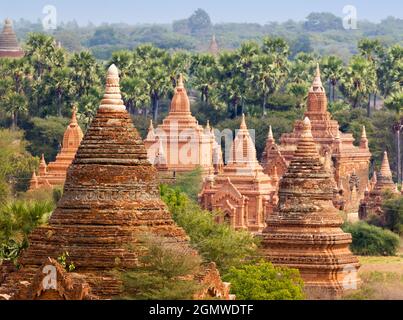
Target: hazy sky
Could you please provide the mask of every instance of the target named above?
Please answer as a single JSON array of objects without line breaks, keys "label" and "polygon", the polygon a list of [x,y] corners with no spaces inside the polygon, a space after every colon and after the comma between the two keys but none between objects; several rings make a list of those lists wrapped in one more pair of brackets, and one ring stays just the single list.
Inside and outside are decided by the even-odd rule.
[{"label": "hazy sky", "polygon": [[80,24],[86,24],[90,21],[97,24],[104,22],[124,22],[132,24],[141,23],[167,23],[190,16],[193,11],[199,7],[205,9],[210,15],[214,23],[225,22],[255,22],[263,24],[272,21],[284,21],[288,19],[302,20],[311,12],[331,12],[339,16],[343,16],[343,7],[347,5],[353,5],[357,8],[358,20],[365,19],[373,21],[378,21],[391,15],[402,19],[403,5],[403,0],[274,0],[146,0],[11,0],[0,0],[0,19],[7,17],[14,19],[23,18],[34,21],[44,18],[42,11],[45,5],[54,5],[57,10],[58,21],[69,21],[74,19]]}]

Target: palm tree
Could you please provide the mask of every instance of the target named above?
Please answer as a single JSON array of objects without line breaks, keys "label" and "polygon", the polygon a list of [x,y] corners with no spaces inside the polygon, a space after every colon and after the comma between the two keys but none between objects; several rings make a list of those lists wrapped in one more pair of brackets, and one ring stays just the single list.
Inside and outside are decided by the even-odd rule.
[{"label": "palm tree", "polygon": [[360,56],[354,56],[351,60],[343,78],[342,85],[342,90],[345,95],[349,98],[352,103],[353,108],[360,106],[363,98],[373,91],[375,86],[376,76],[375,69],[372,63]]},{"label": "palm tree", "polygon": [[89,51],[84,51],[79,53],[74,53],[69,62],[68,66],[72,69],[71,78],[75,85],[77,94],[78,96],[87,95],[91,89],[95,86],[100,86],[100,78],[101,68],[94,57]]},{"label": "palm tree", "polygon": [[190,68],[191,82],[194,88],[200,91],[201,101],[209,105],[210,97],[210,92],[212,89],[217,87],[217,80],[216,82],[218,72],[216,59],[213,55],[209,54],[196,54],[192,56]]},{"label": "palm tree", "polygon": [[329,84],[329,101],[333,103],[336,99],[336,87],[338,83],[342,77],[344,73],[343,61],[339,58],[335,56],[327,56],[322,60],[321,65],[321,69],[322,73],[327,80]]},{"label": "palm tree", "polygon": [[[379,56],[382,50],[382,47],[379,40],[364,39],[359,42],[358,47],[361,56],[363,56],[368,62],[372,64],[374,69],[377,71],[379,67]],[[375,73],[375,80],[374,84],[370,88],[368,101],[367,112],[368,116],[372,115],[371,114],[371,94],[373,94],[374,100],[373,98],[374,104],[374,110],[376,107],[377,85],[378,78],[377,80],[377,73]]]},{"label": "palm tree", "polygon": [[18,115],[26,112],[28,108],[28,104],[27,100],[25,96],[21,94],[13,92],[14,91],[9,91],[3,98],[1,102],[2,106],[6,111],[8,113],[11,115],[12,123],[12,130],[16,130],[17,129],[18,119]]},{"label": "palm tree", "polygon": [[401,117],[403,108],[403,89],[390,95],[386,101],[385,99],[385,107],[395,112],[397,116],[397,122],[393,125],[393,129],[396,135],[397,151],[397,156],[398,178],[398,183],[401,183],[403,178],[402,175],[403,171],[401,160],[401,133],[403,126],[403,122]]}]

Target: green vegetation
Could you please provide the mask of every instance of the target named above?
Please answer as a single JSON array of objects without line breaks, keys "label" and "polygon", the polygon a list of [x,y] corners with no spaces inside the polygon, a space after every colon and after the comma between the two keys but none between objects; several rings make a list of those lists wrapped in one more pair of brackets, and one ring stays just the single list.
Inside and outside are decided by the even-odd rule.
[{"label": "green vegetation", "polygon": [[237,300],[300,300],[304,299],[303,286],[303,282],[299,274],[298,270],[286,268],[275,267],[270,263],[263,261],[250,264],[245,264],[238,267],[231,267],[229,271],[223,279],[231,283],[231,292],[237,296]]},{"label": "green vegetation", "polygon": [[168,242],[166,238],[162,238],[149,234],[142,236],[142,242],[147,252],[140,260],[141,266],[135,269],[119,273],[123,281],[123,293],[121,298],[131,300],[190,300],[197,292],[201,290],[201,285],[193,277],[200,271],[201,259],[189,248],[187,248],[182,244]]},{"label": "green vegetation", "polygon": [[9,260],[15,262],[22,250],[28,247],[28,237],[32,230],[36,227],[47,223],[48,219],[54,208],[54,204],[52,202],[44,201],[32,201],[30,202],[18,200],[4,205],[0,209],[0,260]]},{"label": "green vegetation", "polygon": [[385,227],[398,234],[403,235],[403,197],[399,196],[400,197],[393,198],[385,201],[382,208],[384,212],[386,222]]},{"label": "green vegetation", "polygon": [[201,254],[206,261],[212,261],[216,263],[219,270],[223,273],[227,272],[232,266],[237,266],[256,254],[257,246],[257,240],[249,232],[243,231],[236,231],[224,224],[217,224],[215,220],[215,215],[208,211],[202,210],[197,203],[192,200],[184,193],[176,189],[173,189],[167,186],[161,186],[161,192],[162,198],[168,206],[176,223],[186,231],[190,238],[192,246]]},{"label": "green vegetation", "polygon": [[398,236],[390,231],[374,226],[370,225],[365,222],[359,222],[354,224],[345,224],[343,230],[348,233],[351,233],[353,240],[350,246],[351,251],[356,255],[369,256],[395,256],[399,247],[399,242],[400,240]]},{"label": "green vegetation", "polygon": [[23,138],[23,133],[20,131],[13,131],[2,129],[0,129],[0,205],[6,202],[18,192],[22,191],[26,191],[33,171],[36,167],[38,163],[38,160],[31,156],[26,150],[27,143]]}]

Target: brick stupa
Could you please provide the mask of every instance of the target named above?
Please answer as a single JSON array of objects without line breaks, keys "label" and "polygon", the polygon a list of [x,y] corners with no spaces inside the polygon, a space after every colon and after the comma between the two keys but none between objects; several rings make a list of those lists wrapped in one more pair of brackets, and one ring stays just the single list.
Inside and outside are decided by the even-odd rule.
[{"label": "brick stupa", "polygon": [[24,52],[23,51],[18,43],[16,35],[13,29],[12,22],[10,19],[6,19],[4,23],[4,27],[2,32],[0,35],[0,58],[20,58],[24,56]]},{"label": "brick stupa", "polygon": [[332,204],[334,181],[329,170],[321,161],[311,131],[311,123],[307,117],[303,123],[302,134],[293,158],[279,185],[279,202],[274,214],[269,216],[267,220],[267,228],[263,231],[262,248],[262,254],[275,265],[299,269],[305,284],[305,288],[309,298],[319,299],[334,298],[339,297],[345,288],[354,288],[359,281],[356,275],[359,267],[358,259],[348,250],[352,239],[351,235],[343,232],[340,228],[344,220],[339,216],[338,211]]},{"label": "brick stupa", "polygon": [[[310,119],[312,126],[312,132],[319,154],[323,159],[327,153],[331,156],[334,178],[340,191],[342,203],[338,206],[350,213],[358,213],[359,200],[363,198],[368,181],[369,169],[369,164],[371,156],[368,146],[368,141],[364,127],[359,146],[354,146],[354,139],[352,134],[341,133],[339,129],[339,125],[337,121],[332,119],[330,114],[327,109],[327,99],[325,90],[322,84],[320,70],[318,64],[314,80],[308,94],[307,110],[304,116]],[[280,177],[286,172],[287,168],[294,156],[303,127],[303,121],[300,120],[295,122],[293,133],[283,134],[279,144],[276,143],[273,136],[269,136],[262,158],[262,164],[265,174],[272,175],[275,167]]]},{"label": "brick stupa", "polygon": [[57,156],[55,161],[50,163],[47,165],[43,155],[40,163],[38,175],[34,171],[30,185],[30,191],[33,191],[37,189],[50,188],[61,186],[65,183],[66,175],[68,168],[72,162],[83,138],[83,133],[77,121],[76,114],[76,109],[74,106],[71,121],[64,134],[61,150]]},{"label": "brick stupa", "polygon": [[229,162],[217,176],[211,176],[205,179],[202,190],[199,196],[199,202],[205,209],[212,210],[220,210],[224,215],[218,218],[218,222],[226,222],[236,229],[244,229],[253,232],[259,232],[263,230],[266,218],[272,211],[277,202],[277,195],[276,195],[278,179],[274,177],[270,177],[263,173],[263,169],[257,160],[255,146],[245,122],[245,116],[243,116],[241,126],[232,145]]},{"label": "brick stupa", "polygon": [[209,130],[205,130],[191,113],[189,98],[185,89],[182,74],[179,78],[171,104],[169,114],[155,130],[151,123],[147,137],[144,142],[147,149],[149,161],[153,164],[160,160],[157,156],[163,149],[164,157],[166,162],[163,167],[159,161],[159,168],[163,168],[162,173],[164,178],[174,178],[177,173],[182,173],[192,171],[200,167],[202,171],[203,176],[206,176],[215,170],[213,164],[213,153],[216,145],[214,137]]},{"label": "brick stupa", "polygon": [[393,181],[392,174],[389,163],[387,151],[384,155],[380,170],[378,173],[375,172],[371,181],[368,185],[365,195],[364,199],[360,201],[359,217],[362,221],[373,216],[377,216],[384,223],[386,222],[382,208],[382,204],[385,199],[384,195],[388,192],[394,195],[398,195],[399,193],[397,188]]},{"label": "brick stupa", "polygon": [[[121,282],[119,277],[112,271],[116,268],[123,270],[136,268],[139,264],[139,257],[145,252],[139,238],[144,232],[166,238],[169,242],[188,247],[188,238],[183,230],[175,224],[165,205],[160,198],[156,171],[147,159],[147,153],[143,143],[128,114],[121,98],[118,71],[113,64],[108,70],[105,94],[97,113],[84,138],[68,171],[63,196],[51,217],[48,226],[35,229],[30,238],[30,246],[18,261],[22,268],[18,271],[1,276],[2,281],[0,289],[0,297],[11,299],[107,299],[121,295]],[[194,277],[207,286],[197,297],[204,298],[212,293],[223,298],[228,298],[228,286],[221,282],[217,268],[212,264]],[[55,266],[57,270],[57,290],[47,290],[43,289],[44,267]],[[75,271],[68,273],[54,260],[64,252],[68,252],[76,267]]]}]

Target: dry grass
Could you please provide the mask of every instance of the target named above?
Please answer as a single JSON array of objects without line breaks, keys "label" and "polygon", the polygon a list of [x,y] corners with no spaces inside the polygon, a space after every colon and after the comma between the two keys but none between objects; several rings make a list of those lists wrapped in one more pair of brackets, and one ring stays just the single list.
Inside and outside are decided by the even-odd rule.
[{"label": "dry grass", "polygon": [[342,299],[355,300],[403,300],[403,240],[402,238],[398,255],[394,257],[360,257],[361,267],[359,273],[359,275],[362,281],[362,285],[360,289],[354,292],[346,294]]}]

